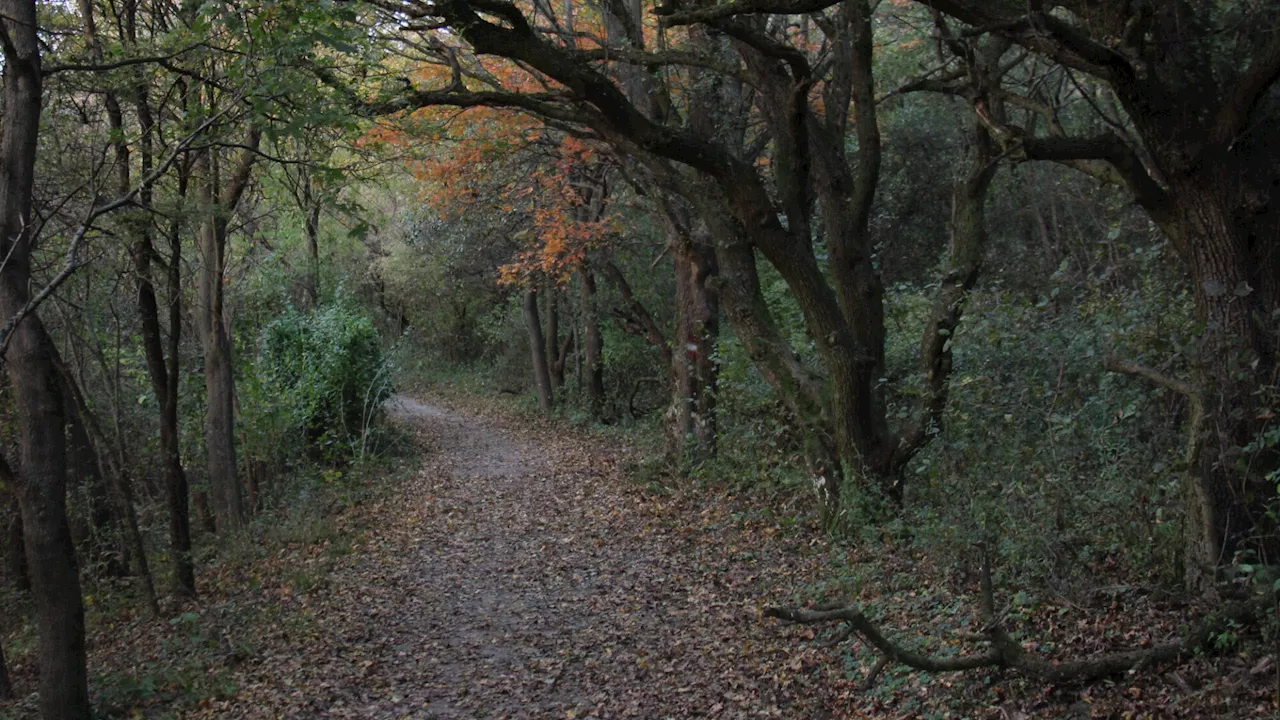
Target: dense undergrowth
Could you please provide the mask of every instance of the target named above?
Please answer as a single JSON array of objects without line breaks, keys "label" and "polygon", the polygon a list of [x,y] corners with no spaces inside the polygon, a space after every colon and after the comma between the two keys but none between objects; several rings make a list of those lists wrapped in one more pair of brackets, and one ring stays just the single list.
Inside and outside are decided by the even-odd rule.
[{"label": "dense undergrowth", "polygon": [[[888,530],[878,533],[848,524],[831,534],[817,524],[819,505],[807,479],[777,442],[758,442],[757,424],[730,425],[723,437],[750,445],[726,445],[723,457],[690,469],[663,455],[663,431],[652,418],[626,430],[582,421],[580,412],[563,410],[549,422],[530,398],[494,392],[494,380],[483,368],[414,374],[412,384],[448,401],[515,418],[519,424],[580,430],[602,439],[634,443],[627,478],[646,494],[703,509],[704,522],[744,529],[765,545],[779,538],[801,539],[819,563],[798,575],[794,596],[759,598],[760,604],[857,605],[893,640],[914,651],[945,658],[982,651],[980,552],[989,541],[994,560],[995,597],[1002,624],[1026,651],[1062,662],[1177,640],[1190,622],[1212,609],[1181,598],[1175,572],[1143,573],[1141,565],[1150,552],[1131,525],[1118,516],[1113,527],[1094,527],[1086,542],[1112,544],[1107,554],[1081,547],[1074,556],[1061,557],[1052,532],[987,534],[994,525],[972,525],[950,530],[925,507],[910,509]],[[1011,671],[988,669],[956,674],[925,674],[897,664],[881,665],[881,653],[833,628],[777,628],[801,649],[797,665],[820,673],[836,698],[832,707],[838,716],[912,718],[1028,717],[1258,717],[1276,711],[1273,620],[1262,616],[1260,625],[1226,625],[1205,651],[1171,666],[1158,665],[1100,681],[1049,683]],[[1057,513],[1089,513],[1098,498],[1072,498]],[[1021,520],[1045,509],[1014,504],[1005,516]],[[937,488],[919,488],[913,498],[940,492]],[[965,505],[946,518],[964,517]],[[992,504],[1008,502],[993,495],[985,499]]]},{"label": "dense undergrowth", "polygon": [[[230,538],[201,533],[195,546],[198,598],[191,600],[172,598],[162,606],[164,613],[159,619],[146,613],[131,579],[102,580],[86,588],[86,612],[95,706],[101,717],[173,717],[237,692],[232,671],[247,659],[272,650],[261,642],[254,629],[281,626],[300,632],[322,620],[277,599],[304,595],[325,585],[329,571],[346,558],[367,526],[364,508],[394,493],[404,479],[414,474],[430,442],[401,429],[383,428],[383,452],[340,466],[301,462],[273,478],[271,490],[248,526]],[[19,626],[6,644],[16,687],[34,688],[34,632],[30,626]],[[20,718],[34,716],[34,696],[28,696],[0,716]],[[166,558],[156,555],[157,565]]]},{"label": "dense undergrowth", "polygon": [[[1036,299],[997,287],[972,293],[967,319],[955,341],[955,372],[949,407],[935,438],[907,471],[905,506],[883,527],[849,516],[836,530],[850,542],[884,542],[929,553],[938,562],[959,567],[971,563],[972,547],[986,542],[999,559],[1002,577],[1024,589],[1071,595],[1126,581],[1173,590],[1178,581],[1180,455],[1186,402],[1168,391],[1103,368],[1108,357],[1156,360],[1191,334],[1188,299],[1178,285],[1098,292],[1067,300],[1057,295]],[[638,400],[624,396],[635,389],[625,382],[614,382],[603,425],[591,417],[570,374],[555,414],[564,421],[624,434],[649,448],[641,475],[678,472],[692,481],[708,481],[753,493],[788,495],[807,506],[813,493],[805,471],[800,433],[735,338],[728,336],[719,343],[718,411],[719,453],[693,467],[664,453],[662,387],[645,388]],[[451,387],[468,393],[504,395],[521,411],[537,414],[536,399],[505,362],[447,364],[422,351],[408,360],[407,375],[419,387]],[[901,284],[893,293],[888,368],[890,377],[910,379],[918,375],[913,354],[930,300],[930,290]],[[607,378],[633,378],[635,351],[605,355]],[[889,400],[905,417],[912,399],[909,388]],[[506,354],[527,350],[514,341]]]},{"label": "dense undergrowth", "polygon": [[[138,576],[114,568],[129,567],[129,559],[117,557],[125,546],[113,533],[95,537],[92,524],[84,528],[82,565],[95,706],[103,717],[166,716],[233,691],[226,670],[258,650],[253,634],[241,630],[274,622],[312,622],[275,604],[255,602],[253,592],[264,587],[303,592],[325,582],[328,567],[346,554],[360,529],[360,507],[391,492],[417,465],[425,440],[385,422],[383,404],[394,388],[394,349],[386,346],[368,316],[342,298],[308,313],[290,309],[256,331],[251,325],[241,339],[244,347],[259,351],[241,353],[240,462],[251,518],[245,528],[215,535],[204,497],[207,490],[198,467],[187,468],[196,495],[193,558],[197,571],[195,599],[167,593],[172,587],[164,511],[151,477],[138,484],[140,532],[161,597],[159,618],[147,612]],[[0,623],[16,688],[34,689],[36,640],[28,597],[6,582],[0,602],[12,610]],[[72,497],[73,509],[91,519],[98,499],[83,484]],[[34,695],[19,701],[11,712],[20,718],[34,712]],[[185,408],[184,423],[197,428],[202,407],[195,403]],[[187,440],[201,436],[194,428]]]},{"label": "dense undergrowth", "polygon": [[[1062,661],[1176,640],[1207,608],[1181,594],[1181,454],[1185,446],[1186,400],[1167,389],[1105,369],[1107,359],[1134,360],[1179,373],[1196,332],[1186,286],[1161,270],[1161,245],[1134,250],[1127,261],[1139,281],[1089,282],[1064,271],[1042,295],[995,284],[973,292],[954,349],[955,368],[947,411],[932,441],[909,467],[904,505],[875,521],[848,513],[830,535],[816,529],[817,495],[805,470],[801,436],[736,339],[723,335],[718,346],[718,453],[698,464],[671,455],[663,436],[664,399],[659,391],[635,403],[635,350],[606,356],[605,378],[615,378],[602,425],[592,418],[571,373],[560,391],[556,419],[627,438],[642,448],[629,476],[651,492],[702,492],[704,503],[717,504],[732,496],[749,516],[767,519],[776,532],[808,532],[828,543],[826,576],[811,578],[808,592],[788,603],[857,603],[911,649],[946,656],[982,645],[956,639],[980,632],[980,558],[989,556],[1001,621],[1025,649]],[[1057,687],[993,670],[958,677],[928,676],[901,667],[876,670],[879,654],[857,642],[844,644],[842,673],[856,688],[870,675],[878,680],[850,697],[849,707],[901,717],[958,717],[1015,697],[1047,716],[1096,716],[1121,711],[1158,717],[1247,716],[1274,706],[1275,673],[1268,659],[1276,634],[1274,620],[1263,616],[1248,626],[1230,624],[1212,639],[1212,652],[1172,667],[1156,667],[1104,682]],[[531,418],[542,416],[531,392],[510,369],[529,347],[512,340],[497,361],[467,364],[433,362],[430,353],[420,355],[408,374],[432,388],[494,397]],[[930,307],[931,288],[901,283],[891,291],[887,374],[907,387],[889,400],[907,416],[919,333]],[[1239,597],[1267,587],[1244,556],[1245,573],[1228,578],[1221,591]],[[777,288],[769,297],[780,317],[788,318],[787,298]],[[793,345],[806,349],[805,333],[797,329]]]}]

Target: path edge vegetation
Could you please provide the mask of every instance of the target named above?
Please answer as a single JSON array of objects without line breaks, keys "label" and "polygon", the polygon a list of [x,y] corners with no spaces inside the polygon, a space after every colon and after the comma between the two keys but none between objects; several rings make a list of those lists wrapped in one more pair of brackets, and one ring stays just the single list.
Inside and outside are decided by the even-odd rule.
[{"label": "path edge vegetation", "polygon": [[[1275,421],[1280,260],[1268,242],[1280,229],[1272,198],[1278,141],[1271,137],[1280,69],[1280,31],[1260,21],[1280,11],[1277,3],[970,0],[737,0],[719,5],[603,0],[598,6],[531,7],[500,0],[375,0],[366,3],[186,4],[177,9],[85,0],[72,5],[0,0],[5,112],[0,122],[0,354],[6,375],[0,470],[24,556],[10,563],[28,584],[39,637],[41,715],[52,720],[90,717],[83,579],[91,562],[136,579],[150,614],[162,614],[134,491],[161,488],[175,596],[193,598],[192,525],[233,536],[252,514],[269,467],[253,450],[300,439],[314,458],[365,450],[376,410],[370,387],[341,386],[332,396],[365,403],[339,439],[316,419],[325,406],[287,388],[247,382],[239,360],[259,339],[235,336],[228,294],[233,274],[279,258],[248,204],[291,195],[303,224],[297,272],[258,280],[281,287],[243,308],[254,331],[293,300],[310,312],[351,301],[340,280],[321,276],[321,217],[331,226],[328,240],[367,241],[368,223],[339,197],[386,158],[368,158],[363,143],[389,124],[447,126],[429,113],[439,108],[494,111],[538,120],[525,134],[560,138],[555,158],[572,207],[566,223],[609,238],[543,232],[541,262],[525,251],[499,279],[519,301],[539,405],[550,412],[577,356],[589,413],[600,419],[604,400],[602,317],[609,315],[659,357],[657,375],[632,378],[630,405],[646,380],[670,395],[665,430],[673,454],[692,467],[719,452],[720,349],[730,332],[779,405],[830,529],[887,526],[905,517],[921,459],[946,437],[965,314],[989,266],[991,190],[1008,170],[1053,163],[1122,192],[1176,256],[1190,315],[1188,337],[1135,358],[1109,355],[1101,366],[1173,394],[1168,414],[1187,431],[1178,462],[1179,576],[1186,595],[1215,608],[1178,643],[1049,669],[989,619],[984,651],[957,663],[1087,677],[1198,652],[1215,629],[1275,602],[1275,585],[1240,602],[1231,571],[1276,562],[1280,432]],[[954,100],[967,164],[950,189],[946,255],[924,282],[929,298],[911,372],[888,372],[889,295],[878,267],[875,208],[884,191],[886,109],[912,96]],[[670,254],[674,313],[655,314],[610,251],[610,189],[641,204],[665,245],[650,270]],[[878,84],[877,28],[887,10],[914,14],[930,63],[891,90]],[[163,482],[131,466],[124,388],[140,377],[158,433]],[[797,622],[844,622],[893,661],[928,669],[947,662],[907,653],[852,607],[812,611],[777,608],[772,615]],[[411,325],[405,302],[390,295],[379,269],[360,268],[364,303],[384,314],[392,336]],[[92,559],[72,522],[78,492],[91,497],[90,533],[121,534]],[[1050,74],[1092,112],[1090,123],[1074,122],[1038,89]],[[583,326],[559,338],[569,278],[575,282]],[[137,357],[125,357],[133,326],[122,320],[117,294],[137,309]],[[190,319],[200,348],[181,373],[182,327]],[[88,182],[60,163],[77,156],[97,157]],[[120,268],[112,294],[99,287],[107,258]],[[983,612],[992,619],[991,570],[983,560]],[[114,358],[96,326],[113,316]],[[185,443],[179,419],[198,421],[204,431]],[[199,376],[204,392],[183,393],[183,375]],[[274,414],[277,396],[294,401],[287,416]],[[605,288],[623,301],[600,313]],[[10,686],[0,653],[0,696]],[[508,241],[531,229],[504,227]],[[111,294],[109,310],[87,302]]]}]

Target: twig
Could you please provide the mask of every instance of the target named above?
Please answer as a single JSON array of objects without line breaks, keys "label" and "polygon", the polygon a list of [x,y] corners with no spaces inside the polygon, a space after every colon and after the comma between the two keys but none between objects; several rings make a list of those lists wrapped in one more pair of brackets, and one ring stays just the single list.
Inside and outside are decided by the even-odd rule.
[{"label": "twig", "polygon": [[130,204],[143,189],[158,180],[189,147],[194,140],[224,116],[227,111],[223,110],[207,118],[194,130],[175,146],[168,156],[160,165],[126,193],[108,203],[91,208],[73,234],[63,267],[49,282],[0,327],[0,362],[2,362],[14,330],[26,317],[32,313],[58,289],[81,266],[79,255],[89,230],[95,220]]},{"label": "twig", "polygon": [[887,666],[889,661],[888,656],[881,656],[880,658],[863,680],[860,686],[863,691],[867,691],[871,689],[878,677]]}]

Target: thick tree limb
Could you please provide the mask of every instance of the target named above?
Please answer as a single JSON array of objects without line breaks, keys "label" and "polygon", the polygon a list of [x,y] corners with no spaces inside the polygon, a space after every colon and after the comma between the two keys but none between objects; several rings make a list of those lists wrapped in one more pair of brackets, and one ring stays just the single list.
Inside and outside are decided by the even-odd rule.
[{"label": "thick tree limb", "polygon": [[133,66],[140,65],[166,62],[203,47],[209,47],[204,43],[197,43],[183,48],[172,53],[162,55],[128,58],[112,62],[68,63],[64,64],[54,64],[42,67],[41,72],[45,77],[64,72],[85,72],[102,73]]},{"label": "thick tree limb", "polygon": [[953,657],[928,656],[911,650],[887,638],[879,627],[867,618],[860,608],[852,605],[832,610],[807,610],[775,607],[766,609],[763,616],[801,624],[848,623],[859,637],[875,648],[889,661],[927,672],[955,672],[988,667],[1004,667],[1051,682],[1097,680],[1144,667],[1178,661],[1199,651],[1211,649],[1212,638],[1230,624],[1254,621],[1278,599],[1273,591],[1250,599],[1232,603],[1206,617],[1188,629],[1181,639],[1149,647],[1122,651],[1100,656],[1067,661],[1052,660],[1027,652],[996,627],[987,632],[992,647],[980,653]]},{"label": "thick tree limb", "polygon": [[622,272],[612,261],[603,263],[602,271],[619,292],[626,306],[625,310],[619,309],[613,313],[627,332],[642,336],[649,344],[657,349],[662,358],[664,367],[671,367],[672,351],[670,344],[645,306],[636,298],[630,285]]},{"label": "thick tree limb", "polygon": [[818,12],[839,4],[844,0],[735,0],[734,2],[686,11],[680,10],[676,2],[655,7],[654,14],[662,18],[662,24],[670,27],[711,22],[739,15],[758,14],[777,14],[794,15]]},{"label": "thick tree limb", "polygon": [[1152,368],[1136,363],[1108,357],[1104,362],[1104,366],[1108,371],[1140,377],[1192,399],[1196,398],[1199,394],[1193,385],[1185,381],[1178,379]]},{"label": "thick tree limb", "polygon": [[735,78],[746,83],[748,79],[736,66],[695,53],[676,50],[668,50],[649,52],[627,48],[608,48],[582,50],[578,53],[587,60],[600,61],[611,61],[651,68],[670,66],[696,67],[711,70],[719,74]]},{"label": "thick tree limb", "polygon": [[790,608],[769,608],[764,611],[765,616],[800,624],[820,624],[834,622],[844,622],[853,627],[857,635],[892,661],[912,668],[929,672],[955,672],[999,665],[1001,660],[999,652],[991,649],[979,654],[949,658],[928,656],[908,649],[888,639],[876,625],[856,606],[848,606],[837,609],[821,611],[809,611]]},{"label": "thick tree limb", "polygon": [[1229,146],[1249,123],[1254,109],[1264,93],[1280,78],[1280,30],[1273,30],[1271,40],[1253,61],[1231,90],[1224,105],[1218,110],[1212,138],[1218,146]]},{"label": "thick tree limb", "polygon": [[1149,174],[1143,161],[1126,141],[1113,133],[1104,133],[1090,138],[1066,137],[1023,137],[1020,142],[1026,158],[1033,160],[1047,160],[1070,166],[1103,181],[1117,184],[1128,190],[1137,202],[1176,245],[1181,245],[1181,236],[1174,214],[1169,193]]},{"label": "thick tree limb", "polygon": [[521,93],[496,91],[465,91],[441,90],[437,91],[414,91],[389,101],[370,103],[357,99],[356,106],[359,113],[370,117],[394,114],[421,108],[437,106],[450,106],[463,108],[482,107],[502,107],[525,111],[540,116],[566,122],[590,125],[594,119],[593,114],[571,106],[572,99],[562,94],[552,93],[525,94]]},{"label": "thick tree limb", "polygon": [[916,0],[920,3],[970,25],[974,28],[969,34],[991,33],[1003,36],[1028,49],[1046,56],[1066,66],[1106,79],[1113,79],[1118,75],[1129,75],[1133,72],[1129,60],[1124,55],[1067,21],[1034,8],[1027,13],[1028,5],[1024,0]]}]

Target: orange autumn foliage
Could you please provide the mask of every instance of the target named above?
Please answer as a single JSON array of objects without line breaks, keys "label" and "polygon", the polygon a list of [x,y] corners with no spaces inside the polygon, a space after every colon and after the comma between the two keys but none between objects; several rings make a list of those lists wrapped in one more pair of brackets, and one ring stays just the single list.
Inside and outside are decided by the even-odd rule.
[{"label": "orange autumn foliage", "polygon": [[[591,198],[573,183],[599,175],[602,161],[599,150],[589,143],[549,130],[540,120],[510,109],[480,107],[461,110],[451,107],[428,107],[398,116],[368,130],[360,143],[385,145],[404,153],[404,163],[419,184],[422,201],[447,221],[474,212],[518,214],[524,227],[514,236],[523,241],[523,248],[499,271],[501,283],[523,283],[542,276],[560,281],[583,262],[588,251],[603,244],[614,225],[603,203],[590,210]],[[503,78],[503,86],[524,86],[537,81],[522,70],[493,67],[488,71]],[[413,75],[425,83],[448,84],[448,70],[430,65]]]}]

